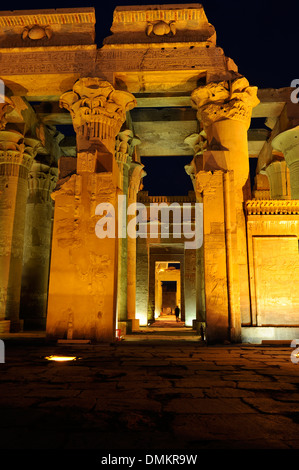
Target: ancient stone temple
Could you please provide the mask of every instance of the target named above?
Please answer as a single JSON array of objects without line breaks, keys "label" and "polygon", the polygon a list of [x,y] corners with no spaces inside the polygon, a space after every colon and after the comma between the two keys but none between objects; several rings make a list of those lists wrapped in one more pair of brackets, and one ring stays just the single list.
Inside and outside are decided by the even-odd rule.
[{"label": "ancient stone temple", "polygon": [[[200,4],[116,7],[110,34],[100,48],[95,42],[96,13],[93,8],[0,12],[0,219],[0,333],[43,329],[49,338],[84,339],[111,341],[119,328],[125,336],[151,324],[160,316],[179,306],[182,321],[210,343],[235,342],[259,342],[264,339],[294,339],[299,331],[299,107],[290,100],[292,89],[259,89],[248,81],[231,58],[217,44],[215,31]],[[150,187],[143,191],[147,176],[144,158],[176,157],[189,157],[189,162],[181,167],[190,177],[191,190],[182,195],[151,194]],[[261,117],[266,125],[261,130],[257,125]]]}]

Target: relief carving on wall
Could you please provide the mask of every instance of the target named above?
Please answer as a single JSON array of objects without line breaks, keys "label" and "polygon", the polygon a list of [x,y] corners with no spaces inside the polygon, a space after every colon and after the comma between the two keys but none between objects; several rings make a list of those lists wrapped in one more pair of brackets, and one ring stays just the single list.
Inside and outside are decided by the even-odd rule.
[{"label": "relief carving on wall", "polygon": [[147,36],[163,36],[168,35],[173,36],[176,34],[176,30],[175,21],[170,21],[169,23],[162,21],[157,21],[159,22],[152,23],[150,22],[147,24],[146,31]]},{"label": "relief carving on wall", "polygon": [[53,36],[53,32],[50,26],[41,26],[37,24],[36,25],[30,26],[26,26],[23,31],[22,34],[22,38],[23,40],[27,38],[33,40],[38,40],[46,38],[49,39]]}]

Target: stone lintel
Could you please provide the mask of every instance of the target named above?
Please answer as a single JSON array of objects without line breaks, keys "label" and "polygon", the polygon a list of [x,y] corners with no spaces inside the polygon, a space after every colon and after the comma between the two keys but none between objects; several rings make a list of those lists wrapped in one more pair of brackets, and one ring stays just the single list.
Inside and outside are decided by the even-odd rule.
[{"label": "stone lintel", "polygon": [[93,8],[77,8],[73,9],[30,10],[20,11],[8,11],[0,12],[0,46],[5,48],[18,47],[55,46],[64,43],[69,45],[74,44],[93,44],[95,37],[95,12]]},{"label": "stone lintel", "polygon": [[186,40],[190,33],[195,33],[199,36],[200,40],[210,40],[215,43],[215,32],[214,28],[208,21],[203,8],[201,4],[174,4],[172,5],[143,5],[124,7],[120,6],[115,9],[113,17],[113,22],[111,30],[113,35],[105,39],[105,44],[110,44],[122,42],[128,43],[135,42],[153,42],[170,41],[175,40],[176,36],[182,41]]}]

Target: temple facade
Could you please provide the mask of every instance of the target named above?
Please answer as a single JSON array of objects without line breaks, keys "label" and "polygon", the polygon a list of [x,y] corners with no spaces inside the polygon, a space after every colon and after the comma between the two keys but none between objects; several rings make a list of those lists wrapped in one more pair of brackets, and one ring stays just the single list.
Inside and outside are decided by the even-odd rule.
[{"label": "temple facade", "polygon": [[[110,34],[99,48],[95,42],[96,13],[93,8],[0,12],[0,314],[0,333],[42,330],[52,339],[70,338],[112,342],[119,328],[126,335],[148,326],[160,315],[180,306],[182,321],[209,343],[246,342],[297,338],[299,333],[299,107],[290,99],[293,88],[259,89],[248,81],[235,64],[217,44],[215,31],[200,4],[116,7]],[[154,195],[142,189],[148,173],[143,158],[189,157],[188,165],[182,164],[182,172],[189,174],[192,190],[185,195]],[[257,126],[262,117],[264,127]]]}]

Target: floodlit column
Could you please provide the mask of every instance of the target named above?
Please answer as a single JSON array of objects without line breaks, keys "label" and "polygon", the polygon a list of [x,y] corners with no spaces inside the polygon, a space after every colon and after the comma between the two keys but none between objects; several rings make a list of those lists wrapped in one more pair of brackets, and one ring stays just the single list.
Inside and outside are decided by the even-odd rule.
[{"label": "floodlit column", "polygon": [[118,328],[121,328],[122,334],[126,334],[127,306],[127,238],[126,234],[127,216],[126,217],[127,209],[128,177],[128,174],[130,162],[129,147],[128,143],[132,133],[130,130],[126,130],[117,134],[115,157],[119,169],[118,176],[119,174],[118,186],[120,195],[124,196],[122,211],[119,215],[121,219],[124,232],[120,238],[119,236],[118,259],[118,285],[117,306]]},{"label": "floodlit column", "polygon": [[25,220],[28,184],[27,179],[39,142],[37,139],[27,138],[21,133],[11,127],[7,126],[5,130],[0,130],[0,191],[1,195],[0,200],[0,322],[5,320],[10,322],[10,331],[19,331],[22,327],[19,317],[20,296],[22,272]]},{"label": "floodlit column", "polygon": [[[183,141],[190,146],[194,150],[194,155],[193,159],[185,168],[186,173],[190,176],[196,196],[197,202],[202,203],[202,194],[196,190],[196,176],[198,172],[203,170],[203,155],[207,148],[207,136],[205,130],[201,130],[199,133],[195,133],[188,136]],[[192,309],[197,313],[193,320],[193,327],[199,331],[201,327],[201,325],[205,323],[205,316],[204,293],[205,285],[204,287],[203,245],[198,249],[196,249],[195,262],[195,279],[194,283],[195,293],[195,308]],[[186,301],[186,309],[188,302]],[[186,299],[188,299],[187,294]]]},{"label": "floodlit column", "polygon": [[206,338],[209,343],[213,343],[222,342],[228,340],[229,323],[228,312],[227,266],[226,263],[226,249],[224,204],[224,189],[223,172],[219,171],[212,172],[199,171],[196,176],[196,183],[197,191],[203,195],[203,202],[204,206],[203,217],[204,242],[203,246],[204,252],[204,272],[205,282],[206,316],[202,320],[198,327],[202,326],[206,332]]},{"label": "floodlit column", "polygon": [[[136,137],[130,129],[125,129],[118,134],[116,140],[116,151],[115,156],[119,170],[119,178],[118,185],[121,195],[126,197],[124,198],[121,217],[123,230],[123,236],[119,238],[119,253],[118,276],[118,322],[123,334],[132,330],[132,316],[129,320],[127,306],[128,288],[128,270],[131,269],[128,265],[128,240],[126,228],[127,226],[127,210],[128,206],[132,201],[129,201],[129,185],[130,169],[135,146],[140,143],[140,139]],[[134,202],[136,202],[136,197],[133,201]]]},{"label": "floodlit column", "polygon": [[[232,297],[229,302],[230,336],[231,341],[239,341],[241,329],[241,314],[247,315],[250,309],[250,304],[247,259],[247,247],[245,219],[243,209],[243,201],[250,197],[249,163],[247,133],[250,124],[252,109],[259,103],[256,87],[250,87],[248,81],[243,76],[230,82],[223,81],[218,83],[212,83],[194,90],[191,97],[193,106],[198,109],[198,119],[202,124],[207,137],[207,148],[203,155],[203,171],[212,171],[233,172],[233,176],[225,179],[223,189],[226,196],[226,220],[229,225],[236,215],[236,225],[231,225],[230,233],[237,231],[237,243],[226,245],[227,250],[233,250],[233,258],[231,252],[227,254],[228,259],[234,258],[234,264],[238,264],[239,276],[239,282],[234,274],[233,291],[229,288],[229,293]],[[233,178],[233,191],[231,188]],[[231,212],[236,211],[235,215]]]},{"label": "floodlit column", "polygon": [[270,186],[270,195],[271,199],[278,199],[276,200],[285,199],[291,199],[290,188],[290,174],[286,162],[283,157],[284,156],[280,157],[274,153],[273,157],[274,157],[272,161],[264,170],[268,178]]},{"label": "floodlit column", "polygon": [[126,119],[126,113],[136,105],[135,97],[129,93],[116,90],[110,83],[97,77],[79,79],[74,85],[73,90],[62,95],[59,104],[70,111],[77,140],[77,172],[57,191],[52,194],[55,198],[55,206],[47,320],[47,337],[81,339],[92,339],[100,341],[110,341],[115,338],[117,302],[118,266],[118,211],[117,207],[119,191],[119,172],[115,156],[115,139]]},{"label": "floodlit column", "polygon": [[[137,250],[136,238],[130,237],[128,235],[127,242],[127,318],[131,323],[133,331],[138,329],[139,325],[139,320],[136,316],[137,312],[136,311],[136,248]],[[142,164],[138,162],[132,162],[130,166],[129,176],[128,199],[128,205],[135,204],[137,201],[137,195],[142,183],[142,180],[146,173]],[[136,216],[132,215],[129,215],[127,221],[129,223]]]},{"label": "floodlit column", "polygon": [[58,168],[53,167],[34,161],[28,176],[28,196],[26,210],[24,244],[22,280],[20,312],[20,316],[24,321],[24,329],[45,329],[46,323],[47,300],[50,256],[51,237],[52,233],[53,203],[51,194],[56,185],[58,177]]},{"label": "floodlit column", "polygon": [[276,150],[283,152],[284,157],[290,174],[291,198],[294,199],[299,199],[299,126],[281,133],[272,140],[272,147]]}]

